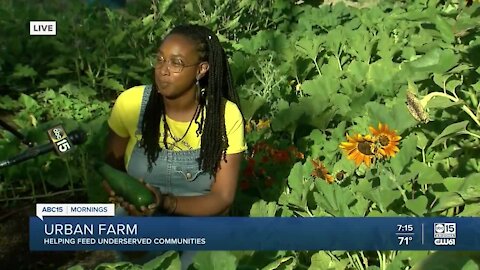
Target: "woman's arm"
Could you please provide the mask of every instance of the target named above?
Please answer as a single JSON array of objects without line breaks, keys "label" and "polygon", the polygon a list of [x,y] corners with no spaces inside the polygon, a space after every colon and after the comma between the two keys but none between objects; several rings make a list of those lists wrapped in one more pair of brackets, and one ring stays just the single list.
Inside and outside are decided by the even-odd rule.
[{"label": "woman's arm", "polygon": [[124,138],[117,135],[110,127],[109,130],[106,154],[105,158],[105,162],[117,169],[125,172],[126,170],[124,161],[124,157],[126,148],[129,141],[129,137]]},{"label": "woman's arm", "polygon": [[[234,200],[236,192],[238,176],[243,153],[239,153],[237,154],[227,154],[226,158],[227,162],[222,159],[220,164],[221,166],[217,173],[216,177],[209,194],[198,196],[179,196],[174,198],[177,202],[176,208],[174,214],[178,215],[195,216],[210,216],[221,215],[227,212]],[[171,202],[167,202],[167,204],[171,204]]]}]

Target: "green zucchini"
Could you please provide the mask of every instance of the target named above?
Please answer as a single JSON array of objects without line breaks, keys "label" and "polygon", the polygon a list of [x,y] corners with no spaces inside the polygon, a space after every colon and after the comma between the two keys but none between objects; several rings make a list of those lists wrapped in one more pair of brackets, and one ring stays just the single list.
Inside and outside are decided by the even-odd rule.
[{"label": "green zucchini", "polygon": [[96,166],[98,171],[108,183],[117,196],[121,196],[125,200],[131,204],[133,204],[139,211],[142,206],[147,206],[155,202],[155,198],[153,193],[143,184],[138,180],[122,171],[116,169],[105,163],[101,163]]}]

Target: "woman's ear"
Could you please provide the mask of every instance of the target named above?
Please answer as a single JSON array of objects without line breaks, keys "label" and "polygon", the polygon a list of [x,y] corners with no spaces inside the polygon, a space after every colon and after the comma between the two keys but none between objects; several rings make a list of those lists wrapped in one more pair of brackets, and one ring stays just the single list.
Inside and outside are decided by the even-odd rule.
[{"label": "woman's ear", "polygon": [[208,70],[209,70],[209,66],[208,62],[202,62],[200,65],[200,67],[197,74],[197,80],[199,80],[204,77]]}]

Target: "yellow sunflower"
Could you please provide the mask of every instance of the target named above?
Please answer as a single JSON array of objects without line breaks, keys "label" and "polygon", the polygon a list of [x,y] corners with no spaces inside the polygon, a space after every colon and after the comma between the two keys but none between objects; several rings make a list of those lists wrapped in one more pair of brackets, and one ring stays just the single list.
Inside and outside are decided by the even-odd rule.
[{"label": "yellow sunflower", "polygon": [[401,137],[397,135],[395,130],[390,130],[387,124],[378,123],[378,129],[372,128],[374,127],[369,127],[370,131],[375,139],[377,143],[377,147],[378,153],[385,157],[389,158],[390,157],[394,157],[399,150],[398,146]]},{"label": "yellow sunflower", "polygon": [[347,133],[347,142],[342,142],[339,147],[344,150],[347,155],[347,159],[354,160],[356,165],[359,166],[363,162],[368,167],[370,166],[374,157],[376,152],[374,139],[370,135],[362,136],[361,134],[357,134],[351,138]]}]

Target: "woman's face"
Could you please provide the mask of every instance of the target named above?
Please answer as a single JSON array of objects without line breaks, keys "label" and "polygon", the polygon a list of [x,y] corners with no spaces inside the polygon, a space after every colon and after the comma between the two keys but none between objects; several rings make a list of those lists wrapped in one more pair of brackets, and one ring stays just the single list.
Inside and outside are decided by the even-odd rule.
[{"label": "woman's face", "polygon": [[204,65],[208,65],[204,61],[202,65],[194,42],[186,37],[176,34],[172,34],[165,39],[158,50],[155,68],[155,80],[159,93],[166,98],[173,99],[182,96],[190,91],[195,91],[195,85],[197,76],[203,76],[206,70],[204,72]]}]

